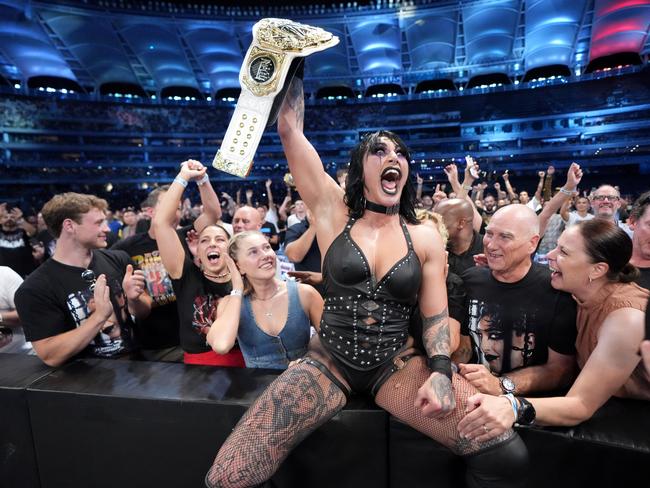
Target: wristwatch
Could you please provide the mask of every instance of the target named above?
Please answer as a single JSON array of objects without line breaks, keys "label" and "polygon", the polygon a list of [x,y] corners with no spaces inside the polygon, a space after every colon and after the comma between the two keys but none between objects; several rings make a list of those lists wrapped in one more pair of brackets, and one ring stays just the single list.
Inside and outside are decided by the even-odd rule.
[{"label": "wristwatch", "polygon": [[521,425],[532,425],[536,418],[536,411],[533,405],[529,401],[522,397],[516,397],[519,404],[518,414],[516,422]]},{"label": "wristwatch", "polygon": [[504,394],[514,393],[516,388],[516,384],[515,383],[510,377],[506,376],[501,376],[499,379],[500,384]]}]

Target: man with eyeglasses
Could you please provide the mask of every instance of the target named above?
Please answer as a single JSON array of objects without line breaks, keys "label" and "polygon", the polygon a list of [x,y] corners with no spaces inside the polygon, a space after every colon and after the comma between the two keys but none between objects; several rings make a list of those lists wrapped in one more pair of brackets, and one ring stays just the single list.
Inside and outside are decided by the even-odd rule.
[{"label": "man with eyeglasses", "polygon": [[95,196],[75,193],[63,193],[55,196],[43,206],[42,215],[49,229],[58,240],[54,255],[27,278],[15,293],[15,304],[24,328],[26,340],[31,341],[36,354],[49,366],[58,367],[70,359],[85,356],[107,358],[132,357],[136,349],[132,339],[133,317],[145,318],[151,310],[151,299],[147,293],[142,271],[134,271],[132,262],[126,252],[105,250],[108,228],[105,217],[108,202]]},{"label": "man with eyeglasses", "polygon": [[629,235],[632,236],[632,232],[625,222],[620,221],[618,214],[621,204],[621,200],[619,191],[611,185],[601,185],[590,195],[591,204],[595,218],[602,218],[610,220],[614,222]]}]

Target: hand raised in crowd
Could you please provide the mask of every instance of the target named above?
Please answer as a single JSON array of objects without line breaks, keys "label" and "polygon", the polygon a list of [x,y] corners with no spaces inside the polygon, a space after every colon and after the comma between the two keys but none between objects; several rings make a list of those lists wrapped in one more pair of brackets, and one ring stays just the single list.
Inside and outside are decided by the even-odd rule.
[{"label": "hand raised in crowd", "polygon": [[187,232],[185,240],[191,253],[194,258],[196,258],[198,250],[198,234],[195,229],[192,229]]},{"label": "hand raised in crowd", "polygon": [[94,311],[93,313],[97,315],[102,322],[101,330],[112,325],[103,322],[106,321],[112,316],[114,311],[112,303],[110,299],[110,289],[107,283],[105,274],[101,274],[95,281],[93,293]]},{"label": "hand raised in crowd", "polygon": [[145,289],[146,285],[144,273],[142,270],[135,270],[131,264],[128,264],[126,270],[123,280],[122,285],[126,297],[130,300],[134,300],[138,299]]},{"label": "hand raised in crowd", "polygon": [[509,181],[509,173],[507,169],[506,169],[503,174],[502,177],[505,182]]},{"label": "hand raised in crowd", "polygon": [[313,286],[320,285],[322,282],[322,273],[307,271],[290,271],[286,273],[291,277],[293,277],[296,281]]},{"label": "hand raised in crowd", "polygon": [[416,176],[416,184],[419,186],[423,185],[423,178],[418,174],[420,173],[416,173],[415,178]]},{"label": "hand raised in crowd", "polygon": [[31,244],[32,252],[32,256],[35,262],[40,263],[44,260],[45,256],[45,249],[44,244],[40,241],[36,241]]},{"label": "hand raised in crowd", "polygon": [[495,189],[495,190],[499,191],[501,190],[501,186],[499,182],[495,182],[493,185],[493,186]]},{"label": "hand raised in crowd", "polygon": [[265,187],[268,189],[272,186],[272,181],[271,179],[267,179],[265,183]]},{"label": "hand raised in crowd", "polygon": [[9,215],[13,220],[17,222],[23,217],[23,213],[21,209],[17,207],[15,207],[10,210]]},{"label": "hand raised in crowd", "polygon": [[565,186],[565,189],[569,191],[576,192],[583,175],[580,165],[574,162],[570,166],[567,173],[567,178]]},{"label": "hand raised in crowd", "polygon": [[232,258],[226,252],[223,256],[231,278],[231,284],[233,290],[243,290],[244,286],[243,279],[236,264]]},{"label": "hand raised in crowd", "polygon": [[495,395],[499,395],[502,392],[499,379],[495,376],[482,364],[459,364],[459,373],[478,390],[483,393]]},{"label": "hand raised in crowd", "polygon": [[415,407],[420,410],[423,415],[429,418],[443,418],[452,412],[456,406],[454,392],[453,394],[452,384],[448,377],[443,374],[435,372],[428,378],[420,388],[417,393],[415,401]]},{"label": "hand raised in crowd", "polygon": [[454,183],[459,181],[458,174],[458,170],[456,165],[452,163],[444,167],[444,171],[446,175],[449,182],[453,185]]},{"label": "hand raised in crowd", "polygon": [[487,267],[488,265],[487,258],[485,254],[484,253],[481,253],[474,255],[473,258],[475,266],[482,267]]},{"label": "hand raised in crowd", "polygon": [[475,180],[479,178],[479,165],[472,156],[466,155],[465,159],[466,163],[466,166],[464,175],[465,179],[464,183],[469,184]]},{"label": "hand raised in crowd", "polygon": [[540,179],[544,179],[546,173],[544,172],[546,171],[538,171],[538,176]]},{"label": "hand raised in crowd", "polygon": [[436,204],[443,200],[447,198],[447,196],[445,192],[441,189],[441,185],[437,184],[433,195],[432,198],[434,202],[434,204]]},{"label": "hand raised in crowd", "polygon": [[191,160],[184,161],[181,165],[181,168],[179,174],[181,177],[187,181],[195,181],[199,180],[204,177],[208,169],[198,161],[189,159]]},{"label": "hand raised in crowd", "polygon": [[506,397],[486,395],[482,393],[478,393],[468,398],[465,417],[458,423],[458,431],[462,438],[484,442],[502,434],[515,423],[514,413],[509,400]]},{"label": "hand raised in crowd", "polygon": [[232,198],[228,193],[224,192],[222,192],[221,195],[221,197],[229,201],[233,199]]}]

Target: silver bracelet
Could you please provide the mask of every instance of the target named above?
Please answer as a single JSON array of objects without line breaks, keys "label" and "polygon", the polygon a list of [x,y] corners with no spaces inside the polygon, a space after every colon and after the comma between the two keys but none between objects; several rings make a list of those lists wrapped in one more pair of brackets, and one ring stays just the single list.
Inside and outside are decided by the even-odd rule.
[{"label": "silver bracelet", "polygon": [[573,196],[574,192],[566,189],[563,187],[561,187],[559,191],[564,194],[569,196]]},{"label": "silver bracelet", "polygon": [[208,182],[209,180],[209,176],[208,178],[207,172],[201,179],[196,181],[197,186],[200,186]]},{"label": "silver bracelet", "polygon": [[173,181],[174,182],[179,184],[185,188],[186,188],[188,184],[187,180],[186,180],[179,176],[176,176]]},{"label": "silver bracelet", "polygon": [[230,293],[231,296],[236,296],[243,297],[243,291],[239,289],[233,289]]}]

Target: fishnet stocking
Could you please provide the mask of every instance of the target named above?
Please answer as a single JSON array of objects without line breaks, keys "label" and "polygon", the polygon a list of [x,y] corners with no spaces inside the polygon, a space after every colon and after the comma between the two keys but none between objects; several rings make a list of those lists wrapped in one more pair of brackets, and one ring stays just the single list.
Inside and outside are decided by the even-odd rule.
[{"label": "fishnet stocking", "polygon": [[219,451],[213,464],[206,477],[206,484],[211,487],[240,488],[258,485],[271,477],[291,450],[312,432],[342,409],[346,402],[344,394],[318,369],[310,365],[302,363],[291,367],[275,380],[253,404],[244,415]]},{"label": "fishnet stocking", "polygon": [[452,382],[455,394],[456,406],[453,412],[443,419],[432,419],[424,416],[414,405],[417,392],[431,374],[423,356],[417,356],[410,359],[403,368],[390,376],[377,393],[375,400],[378,405],[403,422],[446,446],[456,454],[465,455],[473,453],[493,445],[500,443],[512,435],[511,429],[493,440],[482,443],[461,439],[458,434],[457,425],[465,414],[467,398],[478,391],[459,375],[454,374]]}]

